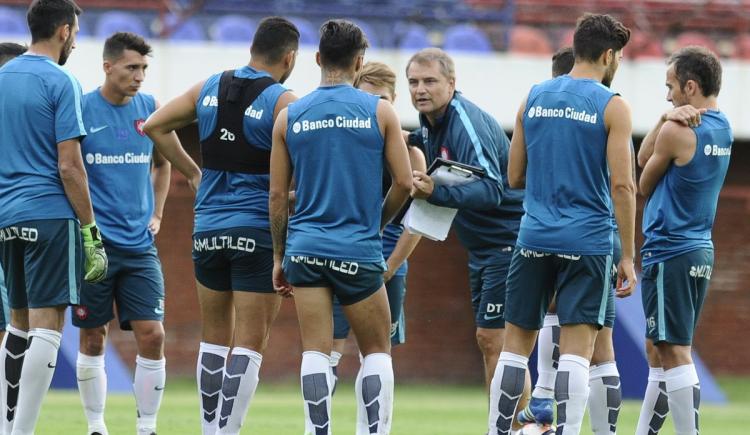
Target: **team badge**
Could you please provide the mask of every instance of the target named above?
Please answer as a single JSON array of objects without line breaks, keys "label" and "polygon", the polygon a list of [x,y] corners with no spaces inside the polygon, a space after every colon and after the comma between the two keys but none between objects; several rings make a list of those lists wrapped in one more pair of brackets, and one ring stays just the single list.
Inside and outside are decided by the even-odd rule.
[{"label": "team badge", "polygon": [[143,131],[143,127],[145,123],[145,119],[139,119],[134,121],[134,125],[135,129],[139,135],[144,136],[145,136],[145,132]]},{"label": "team badge", "polygon": [[74,313],[76,317],[80,320],[86,320],[89,314],[89,311],[87,307],[82,305],[76,305],[74,309]]},{"label": "team badge", "polygon": [[440,149],[440,157],[447,160],[450,160],[450,154],[448,148],[445,146],[441,146]]}]

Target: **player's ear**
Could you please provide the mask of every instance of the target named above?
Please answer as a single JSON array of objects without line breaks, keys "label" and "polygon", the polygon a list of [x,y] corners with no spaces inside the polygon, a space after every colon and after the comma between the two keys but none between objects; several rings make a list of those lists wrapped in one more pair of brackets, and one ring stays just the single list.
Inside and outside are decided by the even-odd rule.
[{"label": "player's ear", "polygon": [[65,24],[58,27],[57,34],[58,39],[63,42],[67,41],[71,34],[72,30],[72,26],[69,24]]},{"label": "player's ear", "polygon": [[109,74],[111,72],[112,66],[111,62],[107,59],[106,58],[103,62],[103,71],[107,74]]},{"label": "player's ear", "polygon": [[355,72],[358,73],[360,72],[363,66],[364,62],[364,55],[358,55],[356,59],[355,66]]},{"label": "player's ear", "polygon": [[320,57],[320,52],[318,51],[315,56],[316,62],[318,66],[321,66]]},{"label": "player's ear", "polygon": [[604,57],[604,65],[607,66],[614,62],[615,53],[613,49],[610,48],[605,51],[603,55]]}]

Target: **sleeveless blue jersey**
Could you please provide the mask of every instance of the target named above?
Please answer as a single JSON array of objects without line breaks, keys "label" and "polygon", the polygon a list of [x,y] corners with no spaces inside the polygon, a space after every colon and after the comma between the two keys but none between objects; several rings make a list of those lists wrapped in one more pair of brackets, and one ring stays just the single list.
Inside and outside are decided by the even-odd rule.
[{"label": "sleeveless blue jersey", "polygon": [[153,143],[143,132],[142,126],[147,118],[155,111],[155,101],[152,96],[138,93],[125,105],[114,105],[105,100],[98,89],[83,96],[84,121],[88,134],[82,142],[82,151],[89,180],[89,187],[97,223],[107,244],[126,250],[141,251],[149,248],[153,243],[153,237],[148,228],[154,209],[154,196],[151,174]]},{"label": "sleeveless blue jersey", "polygon": [[286,139],[296,183],[296,198],[295,213],[290,218],[286,254],[312,256],[346,261],[383,262],[382,243],[379,231],[383,198],[382,185],[384,142],[377,121],[377,106],[379,98],[346,85],[322,87],[289,106]]},{"label": "sleeveless blue jersey", "polygon": [[696,146],[695,153],[691,161],[683,166],[671,164],[656,186],[645,207],[642,224],[645,240],[642,250],[643,266],[654,264],[699,248],[713,248],[711,234],[720,190],[723,184],[730,160],[733,138],[732,130],[727,119],[723,113],[716,111],[707,111],[701,118],[701,124],[694,129],[696,137]]},{"label": "sleeveless blue jersey", "polygon": [[0,69],[0,228],[30,220],[55,219],[74,219],[75,215],[64,191],[58,168],[58,143],[85,136],[81,106],[82,91],[79,83],[71,74],[45,56],[25,54],[10,61]]},{"label": "sleeveless blue jersey", "polygon": [[[204,168],[202,172],[202,180],[196,196],[194,232],[210,231],[238,227],[250,227],[269,230],[268,206],[269,175],[248,174],[208,169]],[[273,115],[278,99],[287,89],[280,84],[273,84],[264,90],[246,111],[244,119],[244,134],[248,142],[270,151],[273,126]],[[200,140],[203,141],[209,137],[216,127],[218,112],[218,95],[221,72],[212,76],[205,82],[196,104]],[[250,79],[271,76],[267,73],[245,66],[236,70],[235,77]]]},{"label": "sleeveless blue jersey", "polygon": [[529,93],[523,121],[527,157],[525,213],[521,221],[518,243],[521,247],[545,252],[584,255],[606,255],[612,252],[612,213],[609,174],[606,155],[608,132],[604,123],[605,108],[615,93],[595,80],[573,78],[565,75],[534,86]]}]

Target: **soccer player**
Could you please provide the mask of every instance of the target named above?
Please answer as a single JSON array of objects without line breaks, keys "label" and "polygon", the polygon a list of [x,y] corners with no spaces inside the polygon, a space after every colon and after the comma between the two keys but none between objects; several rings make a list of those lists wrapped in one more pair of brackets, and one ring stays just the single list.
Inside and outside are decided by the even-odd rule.
[{"label": "soccer player", "polygon": [[[0,310],[0,340],[2,340],[2,344],[0,344],[0,416],[5,415],[5,396],[7,393],[7,382],[3,382],[5,379],[5,360],[7,353],[5,350],[5,331],[9,328],[15,331],[13,335],[13,341],[21,334],[26,333],[10,326],[10,310],[8,304],[8,293],[5,284],[5,275],[0,264],[0,291],[2,306]],[[28,47],[15,43],[10,42],[0,43],[0,68],[10,60],[26,52]],[[3,433],[2,422],[5,418],[0,419],[0,433]],[[28,329],[28,320],[23,323],[25,329]]]},{"label": "soccer player", "polygon": [[[81,113],[81,88],[76,79],[62,68],[75,45],[80,9],[72,0],[34,0],[26,15],[33,41],[28,52],[7,63],[0,71],[0,140],[0,210],[0,263],[5,273],[11,309],[18,313],[28,309],[28,344],[21,369],[21,355],[26,345],[22,334],[6,339],[6,350],[13,362],[6,358],[6,377],[15,387],[7,390],[6,434],[12,423],[12,435],[32,434],[54,371],[66,306],[78,303],[82,260],[85,256],[84,279],[90,282],[100,281],[106,273],[107,261],[98,228],[95,223],[79,141],[85,134]],[[18,329],[15,319],[23,314],[12,314],[11,324]]]},{"label": "soccer player", "polygon": [[[613,267],[613,280],[608,296],[604,323],[602,329],[597,334],[589,372],[590,398],[587,403],[589,410],[592,432],[596,435],[609,435],[616,432],[616,427],[622,400],[620,380],[615,360],[612,336],[615,316],[614,295],[614,285],[616,281],[616,268]],[[552,425],[554,418],[554,387],[559,356],[560,325],[556,312],[556,306],[554,300],[545,316],[543,326],[539,333],[538,341],[537,366],[539,375],[528,406],[518,414],[518,420],[524,423],[536,422],[541,425]],[[570,72],[575,62],[575,58],[572,47],[563,47],[552,56],[552,72],[553,78]],[[615,223],[615,234],[613,234],[613,264],[618,264],[621,254],[620,242]],[[631,159],[635,158],[632,151]]]},{"label": "soccer player", "polygon": [[[421,236],[409,233],[400,223],[404,209],[383,230],[383,255],[386,260],[386,270],[383,274],[391,316],[390,338],[392,346],[404,343],[406,338],[405,314],[403,308],[406,291],[407,260],[420,241]],[[370,61],[366,63],[353,82],[353,86],[371,94],[376,95],[392,104],[395,100],[396,73],[384,63]],[[350,326],[343,312],[341,304],[334,298],[333,312],[334,316],[334,337],[331,361],[335,383],[337,378],[336,368],[343,353],[346,340],[350,330]],[[424,172],[426,168],[425,157],[416,144],[408,147],[411,169]],[[391,184],[389,173],[383,172],[383,192],[387,192]],[[358,425],[366,420],[366,410],[358,408]],[[361,379],[361,369],[356,379]],[[355,382],[355,389],[361,383]],[[357,390],[357,397],[362,393]]]},{"label": "soccer player", "polygon": [[[278,113],[297,98],[282,85],[294,68],[299,42],[299,30],[289,21],[278,16],[262,20],[254,34],[249,65],[213,75],[162,107],[147,121],[145,129],[160,150],[188,179],[192,186],[198,187],[195,208],[195,225],[193,237],[193,254],[202,322],[202,336],[197,367],[197,380],[200,395],[203,434],[238,434],[258,384],[258,376],[271,325],[280,308],[281,297],[274,292],[272,281],[273,257],[268,212],[269,167],[273,125]],[[190,124],[197,119],[200,137],[203,169],[199,168],[171,136],[174,130]],[[226,362],[230,345],[234,345],[231,358]]]},{"label": "soccer player", "polygon": [[95,215],[100,225],[109,258],[108,274],[101,283],[83,285],[80,303],[74,309],[73,324],[80,328],[80,347],[76,367],[79,391],[88,423],[88,433],[96,435],[107,435],[104,412],[107,390],[104,353],[109,321],[115,317],[113,303],[117,309],[117,319],[122,330],[133,330],[138,352],[133,386],[137,411],[137,433],[147,435],[156,433],[156,419],[166,379],[163,345],[164,285],[160,263],[154,244],[154,237],[159,230],[170,179],[170,164],[153,148],[153,144],[142,130],[143,123],[156,109],[157,104],[152,96],[139,91],[145,77],[151,48],[142,37],[131,33],[115,33],[105,41],[103,53],[104,84],[83,97],[83,116],[88,135],[81,142],[89,180]]},{"label": "soccer player", "polygon": [[[411,188],[411,168],[399,121],[391,104],[374,95],[353,88],[351,84],[362,67],[367,41],[361,29],[346,20],[329,20],[322,25],[317,61],[321,68],[321,86],[281,112],[274,127],[271,164],[270,212],[274,251],[274,286],[281,295],[294,295],[302,341],[301,385],[304,404],[306,434],[331,434],[331,393],[333,385],[329,363],[333,337],[332,295],[337,297],[353,330],[363,357],[357,405],[366,410],[368,427],[357,427],[356,434],[386,434],[390,432],[394,382],[390,350],[390,315],[383,275],[385,269],[380,232],[401,209]],[[296,184],[295,214],[288,216],[288,195],[292,176]],[[387,167],[393,183],[385,196],[382,190],[382,172]]]},{"label": "soccer player", "polygon": [[[643,220],[644,245],[641,250],[643,274],[642,296],[647,328],[646,335],[648,348],[656,348],[656,367],[662,368],[668,405],[677,434],[698,434],[700,389],[698,376],[691,357],[692,340],[713,270],[714,254],[711,234],[719,195],[729,164],[733,140],[732,129],[725,115],[719,110],[717,98],[721,87],[722,68],[717,57],[706,48],[693,46],[679,50],[670,57],[666,74],[667,98],[675,107],[690,105],[687,124],[662,118],[655,129],[656,135],[639,152],[639,161],[644,163],[639,185],[641,193],[647,198]],[[649,382],[637,434],[655,433],[659,427],[648,428],[650,424],[661,425],[668,408],[654,409],[653,403],[659,391]]]},{"label": "soccer player", "polygon": [[431,178],[423,172],[415,171],[413,197],[425,199],[432,204],[460,209],[454,222],[459,239],[468,252],[471,295],[476,327],[476,338],[484,360],[485,378],[488,388],[502,345],[504,336],[505,290],[506,277],[522,214],[523,191],[509,188],[506,173],[509,145],[507,137],[495,119],[457,92],[454,62],[442,49],[428,48],[414,54],[407,64],[406,72],[413,105],[420,113],[421,137],[427,161],[431,162],[440,157],[483,168],[487,175],[480,180],[460,186],[434,186]]},{"label": "soccer player", "polygon": [[506,340],[492,381],[490,434],[507,434],[521,393],[528,360],[546,311],[554,294],[561,328],[559,365],[555,385],[559,431],[569,435],[580,432],[589,391],[589,366],[597,333],[604,323],[612,260],[612,201],[621,239],[622,255],[618,269],[618,295],[623,296],[632,292],[636,279],[633,263],[634,249],[635,195],[630,149],[631,119],[628,104],[608,88],[618,67],[622,49],[629,41],[630,31],[609,15],[587,14],[579,19],[574,36],[575,64],[569,75],[563,75],[534,86],[519,108],[512,141],[508,173],[512,187],[526,187],[525,210],[509,274],[506,298]]}]

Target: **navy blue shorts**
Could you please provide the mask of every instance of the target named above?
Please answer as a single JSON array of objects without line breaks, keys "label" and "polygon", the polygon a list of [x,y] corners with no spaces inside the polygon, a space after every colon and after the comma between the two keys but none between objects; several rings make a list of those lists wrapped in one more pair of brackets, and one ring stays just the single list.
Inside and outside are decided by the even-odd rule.
[{"label": "navy blue shorts", "polygon": [[[391,323],[390,336],[392,345],[403,344],[406,340],[406,329],[404,307],[403,307],[406,291],[406,275],[393,276],[389,281],[385,283],[388,299],[391,317]],[[342,306],[336,297],[333,298],[334,339],[346,339],[350,330],[350,325],[344,314]]]},{"label": "navy blue shorts", "polygon": [[601,327],[605,321],[609,296],[612,291],[611,282],[612,255],[577,255],[546,253],[517,247],[514,252],[508,277],[506,300],[506,321],[525,329],[532,330],[541,329],[546,311],[554,295],[556,299],[557,313],[561,325],[576,324],[591,324]]},{"label": "navy blue shorts", "polygon": [[614,241],[613,246],[612,265],[610,283],[611,281],[611,288],[608,296],[605,315],[605,319],[603,325],[604,327],[613,328],[616,316],[615,301],[615,290],[617,283],[618,267],[621,257],[621,244],[619,234],[615,231],[613,241]]},{"label": "navy blue shorts", "polygon": [[513,247],[502,247],[488,257],[481,260],[469,259],[469,274],[472,306],[475,317],[475,323],[477,327],[492,329],[505,328],[505,304],[506,282],[513,251]]},{"label": "navy blue shorts", "polygon": [[113,303],[116,307],[117,315],[121,330],[132,330],[130,322],[136,320],[151,320],[164,321],[164,284],[161,264],[154,245],[143,252],[132,252],[104,245],[108,256],[109,264],[106,278],[97,284],[83,283],[80,303],[73,308],[73,324],[80,328],[95,328],[106,324],[115,317]]},{"label": "navy blue shorts", "polygon": [[334,294],[342,305],[350,305],[363,300],[375,293],[383,286],[383,273],[385,269],[384,261],[363,263],[319,258],[307,256],[285,256],[283,263],[283,268],[286,279],[294,287],[312,287],[331,288]]},{"label": "navy blue shorts", "polygon": [[199,283],[212,290],[219,291],[244,291],[262,293],[273,293],[272,275],[273,267],[273,253],[271,237],[269,230],[249,227],[239,227],[212,231],[200,232],[193,235],[193,248],[192,252],[196,278]]},{"label": "navy blue shorts", "polygon": [[0,229],[0,266],[5,271],[6,285],[8,290],[9,306],[13,309],[50,307],[75,304],[79,303],[79,293],[82,274],[83,256],[81,246],[82,241],[78,222],[70,219],[54,219],[23,222]]},{"label": "navy blue shorts", "polygon": [[646,322],[646,338],[651,339],[654,343],[665,342],[678,345],[691,345],[694,333],[708,289],[714,263],[714,253],[712,249],[699,249],[669,259],[665,261],[645,266],[642,273],[642,298]]}]

